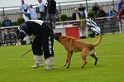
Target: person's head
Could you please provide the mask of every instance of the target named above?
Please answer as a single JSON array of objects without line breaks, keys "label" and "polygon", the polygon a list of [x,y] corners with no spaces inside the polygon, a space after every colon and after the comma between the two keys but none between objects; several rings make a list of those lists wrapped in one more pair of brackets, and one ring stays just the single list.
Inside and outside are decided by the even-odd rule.
[{"label": "person's head", "polygon": [[83,7],[83,4],[80,4],[80,7]]},{"label": "person's head", "polygon": [[76,13],[78,13],[78,8],[75,8],[74,11]]},{"label": "person's head", "polygon": [[111,10],[111,11],[115,11],[115,9],[112,5]]},{"label": "person's head", "polygon": [[21,3],[24,4],[24,0],[21,0]]},{"label": "person's head", "polygon": [[33,8],[33,5],[31,3],[29,7],[32,8]]},{"label": "person's head", "polygon": [[103,10],[102,5],[101,7],[100,5],[99,10]]},{"label": "person's head", "polygon": [[5,15],[4,18],[4,20],[8,20],[8,16]]},{"label": "person's head", "polygon": [[43,0],[38,0],[39,3],[43,2],[41,1]]},{"label": "person's head", "polygon": [[50,0],[47,0],[48,3]]},{"label": "person's head", "polygon": [[94,6],[98,6],[97,1],[96,3],[95,1]]},{"label": "person's head", "polygon": [[124,0],[120,0],[120,2],[124,2]]}]

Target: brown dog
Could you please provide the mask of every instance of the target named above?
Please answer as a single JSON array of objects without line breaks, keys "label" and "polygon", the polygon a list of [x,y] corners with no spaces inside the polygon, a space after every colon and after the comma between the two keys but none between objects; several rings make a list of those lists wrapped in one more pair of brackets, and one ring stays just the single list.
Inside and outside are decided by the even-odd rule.
[{"label": "brown dog", "polygon": [[97,42],[93,44],[89,44],[89,43],[78,40],[73,37],[67,36],[62,36],[62,34],[60,33],[55,33],[54,36],[54,38],[64,46],[67,51],[67,56],[65,64],[63,66],[64,68],[67,64],[67,67],[65,68],[69,68],[71,59],[73,52],[82,52],[81,56],[82,56],[83,61],[84,59],[84,63],[82,67],[80,68],[82,68],[87,64],[86,57],[89,55],[95,59],[95,66],[97,63],[98,57],[97,59],[94,47],[98,45],[101,41],[102,40],[102,36],[100,33],[100,37],[98,41],[95,41]]}]

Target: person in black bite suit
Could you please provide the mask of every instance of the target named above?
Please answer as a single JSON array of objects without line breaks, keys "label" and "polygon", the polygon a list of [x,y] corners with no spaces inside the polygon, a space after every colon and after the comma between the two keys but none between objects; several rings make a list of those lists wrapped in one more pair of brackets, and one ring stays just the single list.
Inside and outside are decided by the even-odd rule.
[{"label": "person in black bite suit", "polygon": [[42,55],[44,51],[44,56],[46,65],[46,69],[49,70],[54,68],[54,52],[53,48],[54,42],[53,33],[52,26],[51,28],[48,24],[41,20],[30,20],[28,21],[23,23],[17,28],[19,28],[18,39],[17,44],[23,40],[26,35],[33,35],[35,36],[34,40],[32,44],[32,49],[34,56],[35,65],[34,65],[30,67],[35,68],[42,67],[43,65],[43,55]]}]

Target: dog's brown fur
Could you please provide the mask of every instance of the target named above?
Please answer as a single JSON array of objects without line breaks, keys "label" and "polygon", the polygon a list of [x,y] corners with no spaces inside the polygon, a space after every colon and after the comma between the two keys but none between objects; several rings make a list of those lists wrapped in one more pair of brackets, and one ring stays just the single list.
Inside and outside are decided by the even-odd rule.
[{"label": "dog's brown fur", "polygon": [[69,68],[71,59],[73,52],[82,52],[82,55],[81,53],[82,58],[84,61],[84,63],[81,68],[82,68],[87,64],[86,57],[89,55],[95,59],[95,66],[97,63],[98,57],[97,59],[94,47],[98,45],[101,41],[102,40],[102,36],[100,33],[100,37],[98,41],[95,41],[97,42],[93,44],[89,44],[89,43],[78,40],[76,38],[68,36],[62,36],[62,34],[60,33],[55,33],[54,36],[54,38],[64,46],[67,51],[67,56],[65,64],[63,66],[64,68],[67,64],[67,67],[65,68]]}]

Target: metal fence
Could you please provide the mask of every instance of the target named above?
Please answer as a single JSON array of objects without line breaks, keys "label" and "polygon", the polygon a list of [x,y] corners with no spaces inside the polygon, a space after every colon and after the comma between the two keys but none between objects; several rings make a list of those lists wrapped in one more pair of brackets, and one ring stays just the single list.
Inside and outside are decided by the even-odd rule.
[{"label": "metal fence", "polygon": [[[109,18],[105,17],[107,18],[98,18],[94,20],[101,29],[101,30],[103,34],[110,33],[114,33],[112,34],[117,33],[118,33],[122,31],[122,28],[124,28],[122,24],[121,29],[120,28],[119,23],[117,21],[117,17],[115,18]],[[15,44],[17,38],[16,33],[16,29],[17,31],[18,26],[11,26],[7,27],[0,27],[0,45],[4,45],[5,44],[10,45]],[[77,20],[73,20],[69,21],[57,22],[59,24],[56,25],[56,29],[52,29],[55,30],[53,31],[58,30],[59,33],[60,31],[61,33],[62,29],[69,28],[68,25],[71,25],[71,28],[73,28],[73,23],[78,22],[82,21],[81,20],[75,21]],[[63,28],[64,24],[66,24],[65,28],[64,26]],[[90,30],[88,31],[87,32],[87,33],[91,31]],[[110,21],[113,21],[111,24]],[[77,26],[80,27],[80,26],[81,25]],[[84,31],[86,31],[85,29]]]}]

